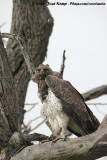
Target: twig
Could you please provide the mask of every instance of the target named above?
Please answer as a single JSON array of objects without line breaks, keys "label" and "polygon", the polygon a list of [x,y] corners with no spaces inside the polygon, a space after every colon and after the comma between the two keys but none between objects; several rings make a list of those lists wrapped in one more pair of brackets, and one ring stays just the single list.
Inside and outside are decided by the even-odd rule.
[{"label": "twig", "polygon": [[87,103],[87,105],[107,105],[107,103]]},{"label": "twig", "polygon": [[18,42],[20,47],[25,60],[26,64],[31,75],[31,79],[34,80],[35,78],[35,68],[33,64],[31,59],[30,58],[28,53],[27,52],[26,44],[24,35],[22,33],[21,31],[20,36],[15,34],[3,33],[1,33],[2,38],[7,38],[16,39]]},{"label": "twig", "polygon": [[[26,126],[28,126],[33,122],[39,119],[39,118],[45,118],[43,116],[39,116],[37,117],[32,120],[30,120]],[[46,119],[44,119],[44,120],[45,120]]]},{"label": "twig", "polygon": [[45,122],[47,121],[47,118],[45,119],[38,124],[38,125],[31,129],[29,133],[35,130]]},{"label": "twig", "polygon": [[[94,103],[85,103],[88,105],[107,105],[107,103],[101,103],[98,102]],[[24,104],[27,105],[36,105],[38,103],[32,103],[30,104]]]},{"label": "twig", "polygon": [[32,105],[37,105],[37,103],[28,103],[24,104],[25,106]]},{"label": "twig", "polygon": [[41,121],[38,125],[31,129],[31,128],[30,124],[34,121],[35,121],[40,118],[45,118],[42,116],[41,116],[34,118],[34,119],[29,121],[28,124],[25,125],[23,121],[23,128],[22,126],[23,132],[24,133],[29,133],[33,131],[43,124],[43,123],[47,121],[47,118],[43,119],[43,121]]},{"label": "twig", "polygon": [[65,50],[63,51],[63,55],[62,64],[60,70],[60,76],[63,77],[64,70],[65,66],[65,58],[66,60],[65,54]]},{"label": "twig", "polygon": [[31,127],[28,127],[28,126],[24,124],[24,123],[23,121],[22,129],[22,133],[24,133],[28,134],[30,131]]},{"label": "twig", "polygon": [[25,114],[31,111],[37,104],[38,103],[33,103],[35,104],[24,104],[27,105],[32,105],[32,107],[28,110],[25,112]]},{"label": "twig", "polygon": [[25,114],[31,111],[35,106],[34,104],[30,109],[25,112]]}]

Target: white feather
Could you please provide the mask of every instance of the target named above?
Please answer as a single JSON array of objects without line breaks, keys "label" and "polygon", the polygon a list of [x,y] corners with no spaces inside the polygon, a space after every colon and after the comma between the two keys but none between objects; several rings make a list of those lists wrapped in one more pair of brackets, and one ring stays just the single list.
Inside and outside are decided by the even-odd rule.
[{"label": "white feather", "polygon": [[48,92],[48,94],[46,98],[43,102],[42,108],[41,110],[41,114],[46,117],[47,117],[47,119],[51,126],[53,135],[56,136],[60,135],[58,134],[62,134],[65,135],[66,134],[67,126],[69,121],[69,117],[65,114],[67,113],[64,113],[62,109],[62,105],[60,101],[61,100],[57,98],[51,90],[49,87]]}]

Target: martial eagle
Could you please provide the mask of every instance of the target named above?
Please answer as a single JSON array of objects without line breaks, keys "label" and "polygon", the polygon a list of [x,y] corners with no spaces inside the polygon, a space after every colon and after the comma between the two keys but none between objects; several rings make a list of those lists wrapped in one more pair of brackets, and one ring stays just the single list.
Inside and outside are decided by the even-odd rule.
[{"label": "martial eagle", "polygon": [[38,85],[38,94],[42,102],[42,105],[41,114],[47,118],[47,122],[46,123],[51,130],[52,132],[53,137],[57,138],[55,139],[61,139],[59,138],[65,139],[67,135],[67,130],[76,135],[79,136],[90,134],[95,131],[96,131],[99,125],[99,122],[92,112],[88,107],[84,101],[83,97],[82,96],[68,81],[64,80],[61,78],[59,73],[57,72],[52,71],[52,69],[47,65],[40,64],[36,70],[35,75],[35,79]]}]

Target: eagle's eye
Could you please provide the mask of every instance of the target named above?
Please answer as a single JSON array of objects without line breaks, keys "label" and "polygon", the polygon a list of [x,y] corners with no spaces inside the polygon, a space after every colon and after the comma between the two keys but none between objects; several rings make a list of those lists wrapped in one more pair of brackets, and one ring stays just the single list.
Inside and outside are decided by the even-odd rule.
[{"label": "eagle's eye", "polygon": [[38,69],[36,69],[36,72],[39,73],[41,71]]},{"label": "eagle's eye", "polygon": [[45,69],[45,72],[49,72],[49,70],[47,69]]}]

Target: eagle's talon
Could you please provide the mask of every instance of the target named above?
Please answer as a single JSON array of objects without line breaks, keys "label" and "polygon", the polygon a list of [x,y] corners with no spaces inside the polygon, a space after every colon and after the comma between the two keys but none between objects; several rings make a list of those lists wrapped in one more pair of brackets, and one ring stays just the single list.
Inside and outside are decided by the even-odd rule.
[{"label": "eagle's talon", "polygon": [[48,139],[44,139],[46,140],[41,140],[41,143],[45,143],[51,141]]},{"label": "eagle's talon", "polygon": [[56,143],[57,141],[63,139],[61,140],[66,140],[60,137],[58,137],[56,138],[53,140],[52,139],[52,143]]},{"label": "eagle's talon", "polygon": [[55,143],[59,140],[65,141],[66,140],[66,136],[64,135],[65,134],[61,135],[51,141],[54,143]]},{"label": "eagle's talon", "polygon": [[54,141],[52,140],[56,139],[56,136],[52,136],[54,137],[51,137],[48,139],[41,140],[41,143],[45,143],[50,141]]},{"label": "eagle's talon", "polygon": [[49,140],[52,141],[57,138],[55,137],[57,136],[52,136],[54,137],[50,137]]}]

